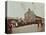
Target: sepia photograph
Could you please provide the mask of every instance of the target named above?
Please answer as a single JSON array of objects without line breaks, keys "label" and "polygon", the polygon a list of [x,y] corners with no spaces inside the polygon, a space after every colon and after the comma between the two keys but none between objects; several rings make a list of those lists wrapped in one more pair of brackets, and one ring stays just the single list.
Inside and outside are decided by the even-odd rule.
[{"label": "sepia photograph", "polygon": [[5,32],[6,34],[10,34],[23,33],[28,33],[41,32],[45,32],[45,18],[44,13],[45,15],[44,11],[44,9],[45,11],[44,6],[45,8],[44,3],[34,2],[25,2],[13,1],[6,1],[5,4]]}]

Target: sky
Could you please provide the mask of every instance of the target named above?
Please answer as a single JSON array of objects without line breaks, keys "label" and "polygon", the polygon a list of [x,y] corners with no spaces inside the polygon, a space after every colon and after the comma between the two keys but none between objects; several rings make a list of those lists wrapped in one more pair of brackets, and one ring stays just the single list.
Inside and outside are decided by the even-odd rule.
[{"label": "sky", "polygon": [[20,17],[24,17],[24,14],[27,12],[28,8],[32,9],[30,10],[34,12],[36,16],[44,17],[44,3],[40,3],[36,2],[38,3],[34,2],[20,2],[12,1],[8,1],[7,4],[7,17],[15,17],[13,18]]}]

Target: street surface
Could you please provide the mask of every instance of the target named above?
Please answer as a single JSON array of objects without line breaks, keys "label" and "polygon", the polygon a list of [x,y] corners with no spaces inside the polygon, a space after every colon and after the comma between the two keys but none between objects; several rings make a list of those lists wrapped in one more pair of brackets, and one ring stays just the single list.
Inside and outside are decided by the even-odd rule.
[{"label": "street surface", "polygon": [[44,27],[39,26],[39,29],[37,25],[38,24],[33,24],[31,25],[27,25],[15,28],[12,29],[12,33],[27,33],[36,32],[40,32],[44,31],[43,28]]}]

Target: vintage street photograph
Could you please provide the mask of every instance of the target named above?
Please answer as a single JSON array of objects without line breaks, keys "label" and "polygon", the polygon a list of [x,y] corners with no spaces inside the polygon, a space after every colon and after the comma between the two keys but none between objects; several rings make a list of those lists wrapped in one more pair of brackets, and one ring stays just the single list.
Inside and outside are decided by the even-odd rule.
[{"label": "vintage street photograph", "polygon": [[10,34],[23,33],[28,33],[41,32],[45,32],[45,18],[44,13],[45,15],[44,11],[44,9],[45,11],[44,6],[45,8],[44,3],[34,2],[24,2],[12,1],[6,1],[5,4],[5,32],[6,34]]}]

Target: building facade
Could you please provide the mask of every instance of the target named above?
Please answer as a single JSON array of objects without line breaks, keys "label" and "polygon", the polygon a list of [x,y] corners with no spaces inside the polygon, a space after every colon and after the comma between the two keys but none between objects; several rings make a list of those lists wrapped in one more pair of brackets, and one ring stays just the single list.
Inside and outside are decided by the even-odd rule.
[{"label": "building facade", "polygon": [[24,15],[25,19],[23,19],[27,22],[34,22],[35,20],[35,16],[36,16],[33,11],[29,10],[31,9],[29,7],[28,10]]}]

